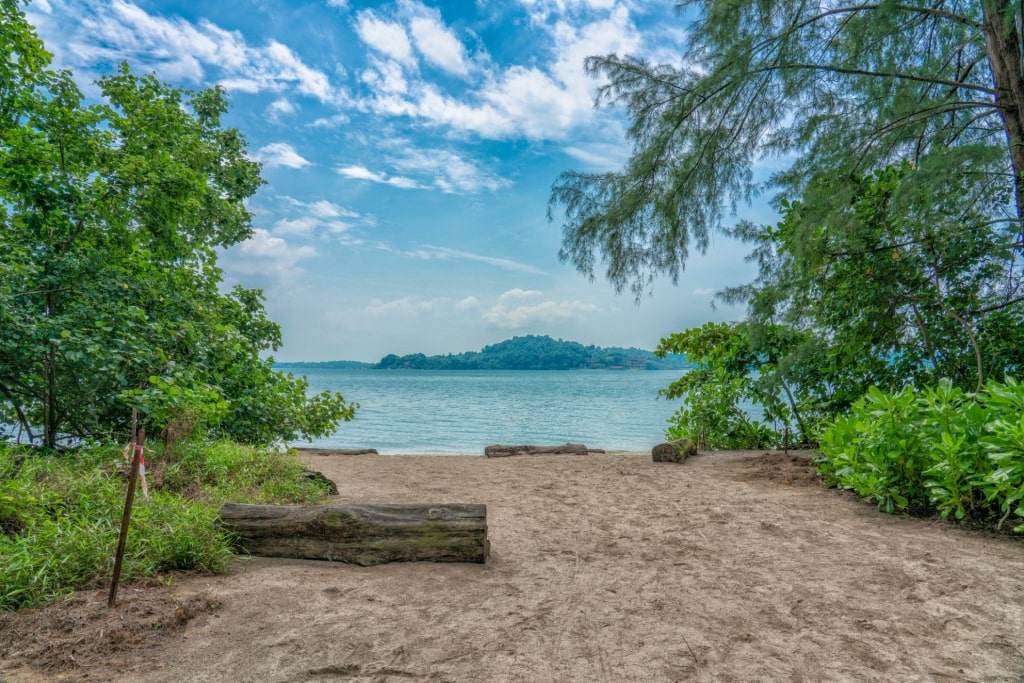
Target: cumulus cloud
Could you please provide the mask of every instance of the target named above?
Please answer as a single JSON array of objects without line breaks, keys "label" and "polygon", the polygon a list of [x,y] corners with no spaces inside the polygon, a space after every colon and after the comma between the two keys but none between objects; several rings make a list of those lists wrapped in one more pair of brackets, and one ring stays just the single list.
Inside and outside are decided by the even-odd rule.
[{"label": "cumulus cloud", "polygon": [[410,24],[410,28],[417,49],[429,63],[449,73],[456,75],[466,75],[468,71],[468,65],[465,48],[452,31],[442,24],[439,15],[436,11],[430,16],[421,16],[413,18]]},{"label": "cumulus cloud", "polygon": [[601,312],[600,306],[578,300],[568,301],[544,300],[543,292],[535,290],[523,290],[518,288],[507,291],[500,296],[495,304],[482,312],[482,318],[488,323],[502,329],[518,329],[537,324],[549,324],[582,319],[588,314]]},{"label": "cumulus cloud", "polygon": [[455,306],[457,310],[466,311],[478,310],[480,308],[480,304],[477,298],[471,295],[457,302]]},{"label": "cumulus cloud", "polygon": [[[400,96],[406,94],[409,88],[405,73],[400,64],[392,60],[382,60],[371,57],[370,61],[371,67],[365,70],[361,76],[361,81],[377,92],[389,96]],[[382,96],[380,101],[384,101],[388,98]]]},{"label": "cumulus cloud", "polygon": [[381,20],[373,10],[364,10],[358,14],[354,28],[359,38],[371,48],[400,63],[411,65],[415,63],[411,44],[404,28],[400,24]]},{"label": "cumulus cloud", "polygon": [[280,277],[285,277],[291,274],[300,260],[314,256],[317,251],[311,246],[292,247],[285,239],[273,235],[265,229],[255,228],[252,237],[237,246],[237,258],[232,259],[232,270],[237,273],[263,275],[274,274]]},{"label": "cumulus cloud", "polygon": [[281,142],[279,143],[271,143],[261,148],[254,154],[254,158],[268,168],[279,167],[284,167],[296,169],[300,169],[312,164],[296,152],[294,148],[288,143]]},{"label": "cumulus cloud", "polygon": [[94,68],[128,60],[138,72],[155,71],[164,80],[185,80],[197,83],[213,80],[228,89],[251,93],[267,91],[276,92],[291,89],[324,102],[339,102],[342,94],[332,86],[326,74],[307,65],[286,45],[272,40],[262,47],[250,46],[240,32],[226,30],[207,20],[192,23],[182,18],[153,16],[139,6],[123,0],[101,3],[89,3],[73,0],[53,0],[53,17],[60,20],[52,28],[60,32],[62,53],[73,61],[68,66]]},{"label": "cumulus cloud", "polygon": [[[548,36],[547,48],[553,60],[538,59],[537,64],[517,64],[496,70],[485,53],[472,60],[453,32],[441,22],[440,13],[412,0],[400,4],[405,10],[386,22],[368,10],[360,15],[360,36],[373,49],[390,57],[390,61],[372,60],[361,78],[371,91],[358,104],[367,111],[386,116],[409,116],[435,125],[492,139],[501,139],[521,135],[531,139],[560,139],[594,120],[593,97],[597,83],[585,75],[582,64],[586,56],[611,53],[636,54],[643,43],[626,7],[612,7],[603,2],[573,3],[598,12],[599,17],[548,20],[553,10],[563,13],[572,8],[545,4],[544,21],[539,28]],[[465,77],[478,71],[474,86],[465,91],[446,90],[438,84],[424,80],[407,45],[409,33],[425,62],[454,75]],[[384,34],[393,36],[393,42],[384,43]]]}]

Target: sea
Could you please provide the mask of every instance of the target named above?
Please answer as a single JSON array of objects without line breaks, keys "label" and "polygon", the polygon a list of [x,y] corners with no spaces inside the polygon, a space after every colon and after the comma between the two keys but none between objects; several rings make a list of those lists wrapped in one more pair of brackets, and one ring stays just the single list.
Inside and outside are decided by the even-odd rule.
[{"label": "sea", "polygon": [[679,406],[679,401],[659,397],[659,391],[680,376],[680,371],[604,370],[522,371],[458,371],[288,368],[288,372],[307,377],[312,393],[328,390],[340,392],[346,400],[361,404],[353,421],[341,423],[335,434],[311,441],[289,442],[290,446],[351,449],[372,448],[383,454],[427,454],[482,455],[487,445],[554,445],[568,442],[581,443],[592,449],[644,451],[665,440],[666,422]]}]

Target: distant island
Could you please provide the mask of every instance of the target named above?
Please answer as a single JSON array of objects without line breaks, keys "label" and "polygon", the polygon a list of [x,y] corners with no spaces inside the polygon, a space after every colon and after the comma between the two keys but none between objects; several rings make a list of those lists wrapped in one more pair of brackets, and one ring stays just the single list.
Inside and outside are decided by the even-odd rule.
[{"label": "distant island", "polygon": [[601,347],[542,336],[528,335],[510,339],[484,347],[482,351],[430,356],[418,353],[401,356],[389,353],[377,363],[364,363],[356,361],[294,362],[275,363],[277,367],[290,368],[329,369],[333,368],[443,370],[564,370],[587,369],[624,370],[682,370],[688,367],[685,356],[673,354],[661,359],[649,351],[637,348]]}]

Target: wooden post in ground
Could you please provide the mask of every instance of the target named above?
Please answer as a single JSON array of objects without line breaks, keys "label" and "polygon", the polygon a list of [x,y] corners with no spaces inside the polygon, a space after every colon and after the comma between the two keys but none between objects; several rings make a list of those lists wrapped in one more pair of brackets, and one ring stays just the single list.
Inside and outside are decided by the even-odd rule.
[{"label": "wooden post in ground", "polygon": [[133,408],[132,419],[132,432],[134,436],[131,446],[132,453],[128,487],[116,554],[112,580],[108,600],[108,607],[113,608],[116,604],[118,584],[121,571],[133,501],[139,470],[139,466],[145,434],[144,430],[135,431],[137,423],[137,413]]}]

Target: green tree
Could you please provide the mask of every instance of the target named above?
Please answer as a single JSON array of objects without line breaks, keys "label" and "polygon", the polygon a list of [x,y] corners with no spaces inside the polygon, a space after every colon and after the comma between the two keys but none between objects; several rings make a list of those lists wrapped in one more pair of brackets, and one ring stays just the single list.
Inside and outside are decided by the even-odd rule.
[{"label": "green tree", "polygon": [[849,407],[870,384],[894,391],[908,384],[934,384],[942,377],[951,378],[957,385],[978,391],[987,376],[998,378],[1024,370],[1024,310],[1013,302],[1020,280],[1014,275],[1017,254],[1009,234],[977,214],[973,201],[957,192],[924,199],[906,191],[917,172],[906,162],[863,177],[830,178],[812,186],[805,195],[813,203],[819,195],[840,191],[852,199],[830,227],[815,223],[814,212],[805,211],[805,202],[782,202],[783,220],[774,226],[741,225],[736,233],[754,244],[760,275],[753,284],[725,291],[725,300],[749,303],[753,329],[779,323],[806,334],[806,343],[793,350],[793,374],[810,365],[825,366],[826,385],[805,376],[795,380],[803,392],[827,387],[828,396],[817,396],[835,412]]},{"label": "green tree", "polygon": [[1022,9],[1019,0],[925,0],[877,3],[728,0],[679,3],[694,20],[687,33],[689,48],[677,65],[655,65],[623,55],[593,56],[586,61],[587,72],[609,78],[597,100],[626,106],[633,153],[622,171],[606,173],[565,172],[553,185],[549,214],[564,210],[562,257],[593,278],[598,261],[606,262],[606,277],[619,289],[628,287],[639,296],[658,273],[677,278],[692,247],[706,249],[710,235],[721,226],[728,209],[760,189],[753,165],[770,155],[792,155],[795,163],[770,181],[786,197],[803,197],[807,225],[832,226],[840,222],[856,186],[805,196],[807,189],[829,177],[861,176],[900,160],[910,160],[918,170],[903,186],[904,195],[925,198],[951,194],[968,198],[977,217],[1001,228],[998,240],[1024,232],[1024,83],[1021,38]]},{"label": "green tree", "polygon": [[220,88],[193,92],[168,87],[151,76],[134,76],[126,65],[98,82],[104,102],[88,105],[68,72],[48,70],[49,57],[14,0],[0,0],[0,44],[5,51],[0,80],[0,421],[17,424],[23,435],[53,448],[61,437],[109,437],[126,428],[127,402],[166,416],[173,403],[189,396],[209,408],[226,399],[227,410],[199,410],[241,440],[261,440],[297,434],[321,435],[353,412],[337,393],[306,400],[304,383],[274,373],[263,353],[280,346],[280,329],[265,317],[260,291],[239,288],[223,295],[216,252],[251,236],[250,216],[243,203],[262,183],[258,164],[247,159],[244,136],[220,124],[228,103]]},{"label": "green tree", "polygon": [[[758,448],[771,445],[812,443],[817,441],[822,420],[828,415],[819,396],[827,390],[826,374],[819,365],[806,360],[796,372],[793,366],[794,353],[808,342],[808,335],[780,325],[755,325],[741,323],[710,323],[662,338],[655,354],[685,354],[692,368],[660,393],[666,397],[682,399],[682,405],[669,421],[668,438],[691,438],[702,448]],[[751,417],[751,407],[760,412],[761,420]]]}]

